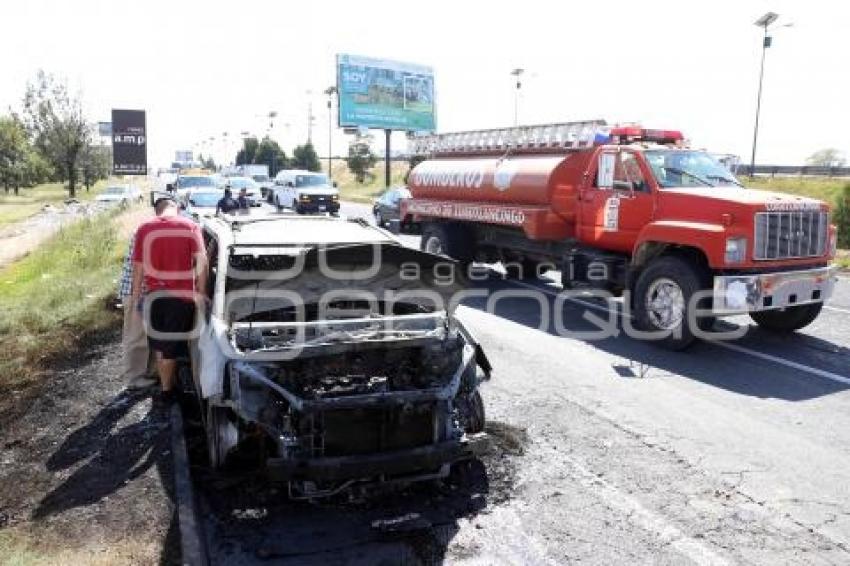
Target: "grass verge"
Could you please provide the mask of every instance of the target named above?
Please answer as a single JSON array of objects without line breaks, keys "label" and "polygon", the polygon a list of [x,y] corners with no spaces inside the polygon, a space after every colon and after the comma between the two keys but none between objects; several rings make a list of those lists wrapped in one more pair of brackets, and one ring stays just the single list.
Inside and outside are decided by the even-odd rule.
[{"label": "grass verge", "polygon": [[834,205],[843,187],[848,181],[844,179],[813,177],[763,177],[757,176],[752,179],[745,177],[740,178],[741,182],[748,187],[763,190],[767,190],[804,196],[822,200]]},{"label": "grass verge", "polygon": [[[68,198],[67,190],[62,183],[48,183],[29,188],[21,188],[18,197],[11,193],[0,193],[0,226],[21,221],[37,213],[44,205],[61,203]],[[106,185],[106,181],[99,181],[88,191],[83,187],[77,191],[77,200],[85,201],[93,199]]]},{"label": "grass verge", "polygon": [[93,217],[82,219],[62,229],[27,257],[0,271],[0,341],[4,346],[0,351],[0,391],[24,387],[35,380],[48,361],[77,344],[86,336],[110,327],[120,320],[118,313],[106,308],[109,297],[114,293],[115,283],[126,242],[119,240],[115,218],[121,210],[112,210]]},{"label": "grass verge", "polygon": [[[340,159],[334,159],[332,179],[337,182],[341,200],[357,202],[370,204],[385,191],[385,167],[382,159],[371,171],[364,184],[357,183],[355,176],[350,172],[344,160]],[[409,167],[407,161],[392,161],[390,166],[391,178],[391,186],[403,185],[405,176]],[[327,173],[327,160],[322,161],[323,170]]]}]

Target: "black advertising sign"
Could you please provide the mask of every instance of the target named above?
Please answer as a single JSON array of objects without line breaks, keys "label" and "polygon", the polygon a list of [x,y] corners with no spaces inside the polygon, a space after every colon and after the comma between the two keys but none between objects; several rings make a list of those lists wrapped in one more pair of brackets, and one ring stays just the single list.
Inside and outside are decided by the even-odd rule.
[{"label": "black advertising sign", "polygon": [[144,110],[120,110],[112,109],[112,116],[113,173],[119,175],[147,175],[146,144],[146,123]]}]

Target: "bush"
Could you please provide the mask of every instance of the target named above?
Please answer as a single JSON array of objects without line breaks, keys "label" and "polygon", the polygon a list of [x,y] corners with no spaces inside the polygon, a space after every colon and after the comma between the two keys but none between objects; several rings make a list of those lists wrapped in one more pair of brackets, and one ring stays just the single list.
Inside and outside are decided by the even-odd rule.
[{"label": "bush", "polygon": [[838,197],[835,207],[833,220],[837,227],[838,231],[838,247],[844,249],[850,248],[850,183],[846,183],[843,187]]}]

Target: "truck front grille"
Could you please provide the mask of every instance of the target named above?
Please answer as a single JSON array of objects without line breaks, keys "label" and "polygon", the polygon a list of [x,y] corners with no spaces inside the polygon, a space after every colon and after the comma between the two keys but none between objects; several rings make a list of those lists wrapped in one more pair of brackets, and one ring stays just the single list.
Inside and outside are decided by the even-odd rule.
[{"label": "truck front grille", "polygon": [[818,257],[825,253],[829,216],[827,212],[815,210],[811,211],[765,212],[755,214],[754,260],[769,260],[795,258]]}]

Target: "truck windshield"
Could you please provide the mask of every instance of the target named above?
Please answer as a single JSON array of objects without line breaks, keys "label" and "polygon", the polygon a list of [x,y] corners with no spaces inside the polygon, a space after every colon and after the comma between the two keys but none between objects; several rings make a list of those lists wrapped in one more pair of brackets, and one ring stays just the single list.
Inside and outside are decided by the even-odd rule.
[{"label": "truck windshield", "polygon": [[315,186],[328,185],[329,183],[327,176],[323,175],[298,175],[296,178],[296,187],[311,186]]},{"label": "truck windshield", "polygon": [[645,152],[646,159],[661,188],[680,187],[710,187],[734,185],[742,186],[730,171],[709,154],[701,151],[666,150],[650,150]]}]

